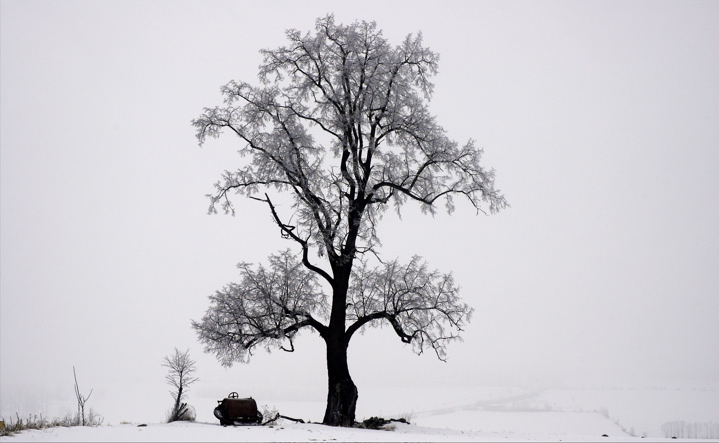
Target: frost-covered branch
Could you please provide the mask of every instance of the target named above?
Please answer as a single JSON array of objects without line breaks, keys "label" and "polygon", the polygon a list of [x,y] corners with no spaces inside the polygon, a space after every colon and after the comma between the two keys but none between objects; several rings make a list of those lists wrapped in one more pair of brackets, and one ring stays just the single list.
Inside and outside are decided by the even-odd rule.
[{"label": "frost-covered branch", "polygon": [[288,46],[262,51],[264,58],[259,75],[263,85],[256,87],[244,82],[232,81],[221,89],[225,99],[225,107],[209,108],[193,122],[201,143],[228,129],[246,144],[240,152],[251,159],[235,172],[226,172],[211,196],[210,212],[216,212],[216,204],[234,215],[234,207],[227,193],[231,191],[250,196],[271,189],[290,192],[295,202],[292,220],[298,220],[296,234],[335,262],[343,261],[343,250],[353,254],[371,251],[379,242],[374,227],[390,203],[398,210],[408,201],[419,202],[423,211],[434,213],[438,202],[444,200],[448,212],[454,210],[454,196],[465,197],[479,211],[495,212],[507,206],[507,202],[494,185],[494,171],[483,168],[480,163],[482,151],[476,148],[472,140],[461,146],[448,138],[429,111],[428,104],[433,88],[431,78],[437,71],[439,56],[423,45],[422,34],[410,35],[398,46],[391,47],[374,23],[360,22],[347,26],[337,25],[331,15],[318,20],[315,34],[291,30],[287,32]]},{"label": "frost-covered branch", "polygon": [[446,360],[446,344],[451,341],[460,339],[459,334],[470,320],[473,309],[461,301],[458,295],[459,289],[455,284],[451,275],[429,270],[420,257],[414,256],[409,264],[403,265],[396,260],[371,269],[365,264],[356,271],[350,291],[348,318],[353,322],[348,328],[347,333],[349,337],[365,326],[387,320],[403,343],[411,344],[415,352],[420,354],[426,349],[432,349],[440,360]]},{"label": "frost-covered branch", "polygon": [[323,334],[326,328],[315,316],[324,314],[327,309],[325,296],[318,291],[315,274],[306,270],[288,250],[270,257],[269,269],[260,265],[256,270],[246,263],[238,265],[241,271],[242,279],[240,284],[231,283],[210,297],[211,305],[201,321],[191,323],[208,352],[214,353],[223,365],[230,366],[235,362],[247,362],[254,348],[260,346],[286,349],[285,342],[293,349],[292,340],[298,331],[308,326]]},{"label": "frost-covered branch", "polygon": [[302,261],[306,268],[314,272],[323,278],[332,285],[333,279],[326,271],[311,263],[309,259],[309,241],[300,237],[295,233],[295,227],[284,223],[280,218],[275,207],[267,194],[265,194],[265,199],[252,198],[267,203],[270,209],[273,219],[280,229],[284,238],[290,238],[299,244],[302,248]]}]

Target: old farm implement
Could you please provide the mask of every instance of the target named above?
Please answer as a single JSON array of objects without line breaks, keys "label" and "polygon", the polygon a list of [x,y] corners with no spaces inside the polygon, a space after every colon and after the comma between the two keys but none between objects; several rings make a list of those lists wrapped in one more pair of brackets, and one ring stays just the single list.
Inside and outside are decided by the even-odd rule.
[{"label": "old farm implement", "polygon": [[219,420],[221,425],[225,426],[230,425],[256,425],[262,423],[263,416],[258,410],[256,401],[252,398],[239,398],[237,392],[231,392],[227,397],[222,400],[218,400],[218,405],[214,410],[214,415]]}]

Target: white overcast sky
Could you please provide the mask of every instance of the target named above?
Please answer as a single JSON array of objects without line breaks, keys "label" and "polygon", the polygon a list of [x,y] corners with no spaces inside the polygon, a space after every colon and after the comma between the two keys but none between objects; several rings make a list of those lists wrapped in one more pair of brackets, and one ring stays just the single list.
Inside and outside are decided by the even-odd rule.
[{"label": "white overcast sky", "polygon": [[200,319],[208,305],[207,296],[237,278],[236,262],[257,262],[286,246],[259,202],[239,200],[239,216],[207,215],[207,194],[222,170],[236,167],[238,142],[228,135],[199,149],[190,123],[204,108],[221,104],[220,86],[233,79],[255,82],[260,49],[281,46],[286,28],[313,29],[315,18],[334,12],[337,21],[374,20],[392,43],[421,30],[426,45],[441,55],[432,110],[454,140],[476,139],[512,207],[489,218],[462,207],[452,216],[425,217],[410,207],[400,220],[388,214],[381,227],[385,258],[422,256],[434,267],[453,272],[475,314],[462,342],[451,345],[446,365],[429,354],[417,357],[386,328],[357,337],[350,346],[351,370],[361,393],[375,384],[476,384],[577,380],[593,383],[654,378],[719,380],[719,1],[447,2],[410,1],[312,2],[61,1],[1,0],[0,5],[1,132],[0,406],[6,409],[22,395],[72,396],[72,365],[100,404],[113,396],[139,399],[167,395],[160,361],[176,347],[189,350],[198,361],[199,392],[220,398],[229,390],[248,392],[275,385],[310,387],[324,398],[324,352],[318,336],[302,336],[296,354],[259,354],[252,364],[225,370],[197,344],[189,319]]}]

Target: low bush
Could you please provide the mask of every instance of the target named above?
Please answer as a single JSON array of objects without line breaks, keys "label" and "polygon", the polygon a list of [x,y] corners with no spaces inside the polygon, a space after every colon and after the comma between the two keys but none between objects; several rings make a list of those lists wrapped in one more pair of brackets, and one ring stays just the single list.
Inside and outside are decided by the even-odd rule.
[{"label": "low bush", "polygon": [[[63,418],[48,419],[39,414],[32,414],[23,420],[17,413],[15,419],[6,420],[0,419],[5,424],[0,430],[0,436],[9,436],[25,430],[37,430],[55,427],[65,427],[80,426],[83,422],[79,415],[66,414]],[[100,416],[90,409],[88,416],[85,420],[85,426],[99,426],[103,423],[104,419]]]}]

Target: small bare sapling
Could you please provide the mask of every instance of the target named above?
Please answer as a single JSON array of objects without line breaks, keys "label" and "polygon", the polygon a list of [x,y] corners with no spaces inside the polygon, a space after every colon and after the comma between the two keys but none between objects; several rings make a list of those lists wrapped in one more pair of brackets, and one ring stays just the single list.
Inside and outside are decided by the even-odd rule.
[{"label": "small bare sapling", "polygon": [[194,421],[195,417],[194,409],[182,400],[187,398],[187,393],[191,384],[199,379],[193,376],[196,370],[195,366],[196,362],[189,357],[189,349],[184,352],[180,352],[176,347],[173,354],[164,358],[163,366],[168,368],[167,381],[173,388],[170,392],[174,402],[173,406],[168,415],[167,421],[169,422],[185,420]]}]

